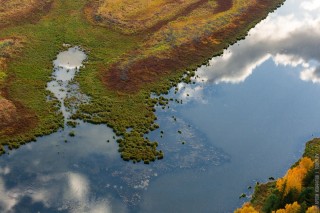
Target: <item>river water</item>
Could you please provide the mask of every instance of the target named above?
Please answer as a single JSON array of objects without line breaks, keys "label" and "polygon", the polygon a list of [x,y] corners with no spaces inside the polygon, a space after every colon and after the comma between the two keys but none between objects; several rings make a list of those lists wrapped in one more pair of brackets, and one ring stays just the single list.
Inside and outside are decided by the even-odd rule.
[{"label": "river water", "polygon": [[[100,212],[145,212],[211,212],[215,213],[231,212],[250,198],[238,199],[242,193],[251,194],[253,190],[247,188],[272,177],[280,177],[301,156],[306,140],[320,136],[320,5],[317,0],[288,0],[285,5],[252,29],[246,39],[232,46],[220,57],[212,59],[209,66],[199,68],[194,83],[189,85],[179,84],[179,90],[175,95],[175,87],[170,92],[168,98],[183,100],[183,104],[172,102],[165,109],[157,108],[157,117],[161,128],[151,133],[148,137],[159,142],[159,148],[165,152],[165,158],[149,165],[128,163],[121,160],[113,131],[104,125],[96,125],[80,122],[76,128],[68,127],[52,135],[39,138],[36,143],[31,143],[0,157],[0,212]],[[67,61],[63,62],[66,66],[59,66],[63,63],[57,59],[52,81],[48,86],[65,108],[64,100],[77,86],[71,81],[74,76],[64,75],[67,73],[76,74],[86,58],[80,47],[74,47],[60,54],[68,54]],[[72,111],[61,108],[67,120]],[[74,57],[80,60],[70,67],[65,67],[72,64]],[[62,76],[69,76],[68,79],[60,78]],[[74,138],[68,134],[74,132]]]}]

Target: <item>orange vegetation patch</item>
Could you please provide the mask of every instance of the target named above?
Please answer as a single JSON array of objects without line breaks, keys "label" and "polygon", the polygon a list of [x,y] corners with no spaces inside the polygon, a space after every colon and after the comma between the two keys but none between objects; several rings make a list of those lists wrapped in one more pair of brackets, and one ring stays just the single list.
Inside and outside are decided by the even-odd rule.
[{"label": "orange vegetation patch", "polygon": [[[180,18],[187,16],[194,11],[199,14],[205,17],[209,16],[213,14],[220,13],[229,10],[232,6],[234,0],[214,0],[210,1],[206,0],[181,0],[177,1],[167,0],[131,0],[127,1],[123,0],[108,1],[91,1],[85,9],[85,14],[90,21],[97,24],[118,29],[124,33],[151,33],[157,31],[167,24]],[[200,8],[202,10],[196,10]],[[196,22],[199,19],[195,19]]]},{"label": "orange vegetation patch", "polygon": [[137,33],[145,31],[154,31],[171,21],[176,19],[189,13],[198,7],[208,2],[208,0],[180,0],[176,1],[172,0],[119,0],[109,1],[105,0],[89,5],[93,8],[91,11],[91,20],[93,20],[97,23],[119,29],[125,33]]},{"label": "orange vegetation patch", "polygon": [[[229,10],[218,13],[210,18],[207,14],[205,17],[196,10],[203,11],[203,7],[198,8],[187,17],[183,17],[165,26],[148,38],[140,48],[128,53],[123,56],[122,60],[110,66],[109,69],[102,69],[101,74],[102,80],[109,89],[127,93],[133,93],[139,91],[144,85],[156,82],[166,76],[196,64],[200,64],[209,58],[214,54],[219,53],[231,43],[235,42],[240,37],[244,36],[252,25],[266,16],[270,10],[275,9],[281,1],[276,1],[252,0],[248,1],[240,0],[234,0],[233,4]],[[211,10],[215,10],[220,7],[215,6]],[[219,8],[227,8],[227,5]]]},{"label": "orange vegetation patch", "polygon": [[6,126],[10,125],[16,121],[17,115],[17,110],[14,104],[10,101],[4,98],[0,98],[0,128],[4,128]]},{"label": "orange vegetation patch", "polygon": [[24,133],[33,128],[37,125],[37,121],[38,121],[34,113],[29,110],[21,104],[20,103],[15,101],[11,101],[5,98],[1,97],[0,98],[0,140],[2,135],[3,137],[17,135]]},{"label": "orange vegetation patch", "polygon": [[38,14],[43,11],[49,11],[49,10],[51,6],[52,0],[0,0],[0,29],[4,27],[9,25],[16,24],[27,21],[37,21],[39,18]]}]

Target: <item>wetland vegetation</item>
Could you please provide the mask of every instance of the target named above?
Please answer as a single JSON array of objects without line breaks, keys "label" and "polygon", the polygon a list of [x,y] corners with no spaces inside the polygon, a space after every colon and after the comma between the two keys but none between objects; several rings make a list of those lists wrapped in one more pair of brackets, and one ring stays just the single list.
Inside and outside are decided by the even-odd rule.
[{"label": "wetland vegetation", "polygon": [[[282,178],[283,170],[279,173],[277,169],[286,167],[284,161],[298,158],[292,150],[297,150],[297,143],[292,142],[292,137],[318,137],[317,104],[319,89],[312,90],[297,84],[290,87],[284,82],[293,80],[279,77],[269,78],[265,76],[255,83],[261,87],[252,86],[232,95],[220,94],[227,89],[220,84],[202,93],[201,68],[195,73],[197,65],[209,65],[208,58],[221,54],[222,50],[245,36],[250,28],[282,4],[283,0],[209,0],[172,1],[166,0],[117,0],[111,1],[81,0],[77,1],[61,0],[0,0],[0,153],[7,151],[8,155],[2,156],[0,168],[0,211],[21,212],[20,208],[38,211],[40,201],[44,203],[43,208],[67,209],[81,212],[85,209],[100,209],[99,203],[109,203],[110,195],[121,198],[130,211],[136,212],[132,206],[143,200],[146,209],[138,212],[169,212],[179,208],[178,212],[213,212],[232,211],[241,205],[255,187],[252,199],[234,212],[319,213],[315,203],[320,139],[308,142],[302,158],[294,164]],[[209,63],[215,70],[210,74],[227,76],[225,82],[235,82],[248,77],[240,78],[241,68],[256,63],[253,67],[262,62],[255,59],[264,54],[272,54],[276,63],[295,66],[295,62],[314,74],[313,84],[320,82],[316,69],[309,65],[309,59],[295,53],[294,47],[314,59],[318,53],[300,40],[286,37],[272,45],[265,45],[270,37],[263,41],[256,35],[250,37],[256,40],[237,52],[229,48],[223,57],[217,57],[217,63]],[[48,88],[51,82],[64,83],[61,79],[55,78],[55,72],[63,67],[55,63],[61,54],[77,47],[85,56],[77,68],[75,79],[68,79],[67,86],[57,90],[71,94],[61,98]],[[195,109],[195,105],[185,104],[200,96],[210,97],[209,92],[215,91],[214,97],[229,96],[223,100],[211,99],[212,107]],[[303,39],[316,47],[317,32],[309,39],[306,28],[302,28]],[[265,96],[266,87],[276,88],[274,81],[286,87],[271,90],[272,96]],[[221,74],[216,66],[226,59],[234,62],[234,66],[221,66]],[[71,197],[82,191],[86,195],[73,198],[65,197],[68,186],[71,190]],[[284,113],[289,107],[280,105],[292,104],[292,100],[296,101],[289,114]],[[18,150],[5,150],[18,148],[23,144],[36,140],[40,142],[27,145]],[[251,114],[264,115],[257,118],[258,122],[254,124]],[[260,27],[261,34],[276,28]],[[265,107],[278,109],[256,111],[252,109]],[[264,179],[260,177],[269,177],[269,183],[260,184]],[[236,59],[236,55],[246,55],[247,59]],[[252,108],[242,102],[256,102]],[[54,201],[44,196],[49,194],[58,199]],[[269,75],[273,71],[276,67],[268,66]],[[153,178],[151,190],[145,191]],[[282,119],[287,122],[274,128]],[[61,179],[69,177],[66,186]],[[291,70],[289,76],[298,74]],[[217,83],[219,79],[212,78],[212,82]],[[190,108],[176,110],[186,105]],[[309,99],[297,98],[298,94]],[[300,76],[301,80],[307,80],[306,76]],[[308,103],[312,103],[313,108],[308,108]],[[248,90],[252,97],[247,99]],[[233,110],[225,110],[230,105]],[[107,124],[112,130],[104,125],[92,124]],[[279,137],[280,134],[291,138]],[[283,128],[291,125],[295,128]],[[166,158],[156,163],[152,162]]]},{"label": "wetland vegetation", "polygon": [[[76,76],[75,81],[79,83],[81,92],[91,97],[90,102],[80,105],[76,113],[72,115],[72,119],[79,119],[93,123],[106,123],[119,137],[119,151],[123,160],[142,161],[147,163],[164,157],[164,153],[156,149],[158,145],[143,136],[147,133],[158,128],[154,113],[156,104],[165,106],[168,100],[151,97],[151,94],[161,95],[181,81],[189,82],[197,65],[206,64],[210,57],[221,54],[223,49],[240,39],[244,38],[248,30],[282,4],[285,0],[251,0],[205,1],[201,0],[183,1],[178,4],[166,0],[148,1],[88,1],[84,0],[74,1],[53,0],[49,1],[25,0],[13,0],[0,6],[0,73],[1,103],[0,113],[1,119],[5,118],[13,117],[0,132],[1,152],[4,152],[4,147],[17,148],[22,144],[35,140],[39,136],[46,135],[64,127],[63,116],[59,109],[59,101],[55,99],[47,100],[48,96],[53,94],[46,90],[46,84],[50,79],[53,67],[52,62],[60,51],[65,50],[62,44],[78,45],[86,51],[88,59],[83,70]],[[130,5],[127,9],[124,5]]]}]

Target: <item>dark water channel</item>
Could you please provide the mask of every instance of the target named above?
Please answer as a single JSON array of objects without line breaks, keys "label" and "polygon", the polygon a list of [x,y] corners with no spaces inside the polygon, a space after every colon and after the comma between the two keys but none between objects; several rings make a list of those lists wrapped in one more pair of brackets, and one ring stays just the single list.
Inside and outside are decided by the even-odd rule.
[{"label": "dark water channel", "polygon": [[[250,31],[249,36],[226,50],[223,56],[212,59],[209,66],[199,68],[193,85],[180,84],[176,95],[174,87],[170,92],[168,98],[182,100],[183,104],[172,102],[164,109],[157,107],[157,113],[160,129],[150,133],[149,138],[159,141],[159,148],[165,152],[165,158],[149,165],[128,163],[121,160],[112,130],[104,125],[94,125],[81,122],[75,129],[68,127],[49,136],[39,138],[37,142],[29,144],[0,157],[0,212],[46,212],[76,212],[105,213],[140,212],[144,213],[183,212],[207,212],[216,213],[231,212],[249,198],[239,199],[241,193],[251,194],[252,190],[247,188],[272,177],[280,177],[301,156],[306,140],[320,136],[320,5],[317,0],[308,1],[288,0],[284,6]],[[55,73],[49,88],[61,102],[78,87],[71,82],[73,76],[59,74],[60,68],[74,75],[79,69],[85,57],[77,46],[68,51],[78,54],[81,60],[75,62],[70,59],[64,62],[65,66],[55,65]],[[63,108],[66,119],[72,112]],[[70,131],[74,131],[75,137],[69,135]],[[162,138],[160,131],[164,132]]]}]

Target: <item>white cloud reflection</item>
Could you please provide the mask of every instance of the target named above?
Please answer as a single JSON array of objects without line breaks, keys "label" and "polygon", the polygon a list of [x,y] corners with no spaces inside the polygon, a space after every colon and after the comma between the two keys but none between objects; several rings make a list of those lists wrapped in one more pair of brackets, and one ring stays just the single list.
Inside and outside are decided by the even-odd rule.
[{"label": "white cloud reflection", "polygon": [[7,189],[6,189],[2,178],[0,176],[0,211],[3,212],[10,212],[11,209],[15,206],[18,201],[19,198],[18,198],[17,194],[11,191],[7,191]]},{"label": "white cloud reflection", "polygon": [[312,11],[316,10],[320,8],[320,1],[318,0],[314,0],[310,1],[304,1],[300,4],[303,9],[307,10]]},{"label": "white cloud reflection", "polygon": [[68,209],[73,213],[83,212],[102,213],[109,213],[113,211],[111,211],[110,202],[106,199],[97,200],[93,199],[90,199],[89,194],[90,196],[90,185],[86,177],[85,176],[78,173],[71,173],[71,172],[66,175],[68,180],[68,186],[65,192],[64,193],[65,199],[63,200],[68,200],[68,205],[69,205]]},{"label": "white cloud reflection", "polygon": [[[85,53],[78,47],[74,47],[70,48],[66,51],[60,52],[57,57],[57,59],[53,62],[56,68],[57,67],[61,67],[65,69],[79,69],[82,65],[82,63],[86,58],[87,57]],[[60,80],[60,79],[59,77],[58,80]],[[61,79],[62,81],[64,78]]]},{"label": "white cloud reflection", "polygon": [[[0,175],[0,211],[4,213],[12,213],[19,212],[14,208],[22,202],[22,200],[27,197],[31,198],[31,203],[40,203],[47,208],[55,208],[60,210],[66,210],[72,213],[82,213],[86,212],[99,213],[108,213],[112,212],[111,203],[108,198],[101,198],[97,199],[91,196],[90,189],[90,184],[86,177],[80,173],[69,172],[65,173],[59,173],[49,176],[42,176],[37,177],[37,183],[38,187],[30,187],[29,185],[21,184],[9,189],[5,187],[2,177]],[[120,212],[126,212],[123,208]]]},{"label": "white cloud reflection", "polygon": [[[114,134],[111,129],[103,125],[96,125],[80,122],[79,126],[75,129],[76,135],[74,138],[66,137],[71,129],[68,129],[64,132],[59,132],[39,139],[37,144],[31,143],[16,150],[10,151],[10,155],[4,157],[1,161],[2,167],[0,167],[0,213],[19,213],[24,206],[28,206],[28,208],[34,210],[40,208],[41,212],[46,212],[47,209],[71,213],[94,212],[100,213],[117,212],[122,213],[127,212],[127,207],[121,203],[119,199],[113,196],[114,190],[108,189],[98,189],[97,184],[104,188],[104,183],[97,183],[92,180],[96,170],[88,171],[87,166],[91,163],[86,163],[86,159],[95,165],[96,161],[99,156],[103,156],[103,162],[99,161],[101,168],[106,168],[113,167],[119,158],[118,149],[118,145],[113,138]],[[68,143],[63,142],[68,138]]]},{"label": "white cloud reflection", "polygon": [[[279,9],[276,14],[273,14],[259,24],[249,32],[249,36],[244,40],[224,51],[223,56],[212,59],[208,67],[202,66],[197,73],[200,77],[195,79],[197,82],[206,81],[216,83],[239,83],[244,81],[247,77],[251,75],[255,68],[259,66],[270,58],[278,65],[298,67],[301,67],[300,80],[309,81],[315,83],[320,83],[320,1],[305,1],[301,2],[293,0],[286,2],[287,7]],[[290,7],[291,11],[285,11]]]},{"label": "white cloud reflection", "polygon": [[5,175],[9,174],[11,170],[9,170],[11,169],[7,166],[3,167],[0,167],[0,175]]},{"label": "white cloud reflection", "polygon": [[67,174],[68,184],[68,189],[66,193],[66,197],[69,199],[70,199],[78,201],[83,201],[88,198],[87,197],[89,189],[89,185],[87,179],[83,176],[79,174],[75,173],[69,173]]},{"label": "white cloud reflection", "polygon": [[180,83],[178,84],[179,94],[179,99],[186,103],[191,100],[195,100],[202,103],[207,103],[207,101],[204,97],[203,91],[203,87],[199,85],[196,86],[188,85],[184,83]]}]

